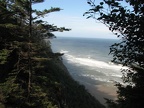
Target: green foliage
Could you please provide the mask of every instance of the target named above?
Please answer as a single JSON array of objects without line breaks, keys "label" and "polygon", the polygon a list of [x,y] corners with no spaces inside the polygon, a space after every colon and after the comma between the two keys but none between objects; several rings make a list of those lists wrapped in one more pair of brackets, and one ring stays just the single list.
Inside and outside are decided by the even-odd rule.
[{"label": "green foliage", "polygon": [[[90,0],[88,0],[88,4],[93,8],[89,10],[89,11],[84,14],[89,16],[88,17],[88,18],[92,17],[96,19],[104,24],[117,36],[122,38],[122,42],[113,44],[110,48],[110,52],[113,56],[113,62],[122,64],[123,66],[127,66],[130,68],[122,70],[123,76],[123,82],[126,84],[124,85],[117,83],[116,85],[118,88],[118,99],[119,100],[115,101],[108,100],[108,104],[110,108],[134,108],[143,107],[144,97],[144,93],[142,93],[142,92],[144,88],[144,79],[143,81],[144,73],[144,29],[143,31],[144,25],[144,4],[143,0],[102,0],[104,1],[97,5],[95,5],[94,1]],[[128,6],[123,6],[122,4],[123,2],[127,3]],[[97,16],[94,14],[98,14]]]},{"label": "green foliage", "polygon": [[6,62],[8,54],[9,54],[9,50],[5,49],[1,50],[0,51],[0,64],[4,64]]},{"label": "green foliage", "polygon": [[51,51],[50,42],[45,43],[47,42],[43,39],[47,39],[55,37],[51,32],[58,31],[62,32],[71,30],[64,27],[57,28],[57,26],[49,24],[39,19],[40,18],[45,16],[43,15],[53,12],[60,11],[60,8],[52,8],[44,10],[45,11],[32,10],[32,4],[43,2],[45,0],[0,0],[0,60],[0,108],[87,108],[92,107],[105,108],[87,92],[84,87],[80,85],[72,79],[63,65],[58,58],[64,54],[58,53],[54,53]]},{"label": "green foliage", "polygon": [[71,78],[71,77],[67,72],[66,68],[63,65],[62,67],[62,63],[58,58],[57,60],[55,59],[56,60],[46,61],[44,63],[40,64],[42,65],[46,64],[46,67],[42,68],[37,67],[35,73],[36,71],[36,76],[39,77],[34,80],[39,80],[41,86],[49,88],[48,89],[49,97],[51,97],[51,101],[52,101],[56,104],[61,108],[61,107],[68,108],[94,108],[92,107],[105,108],[101,104],[85,90],[84,86],[80,85],[75,81]]}]

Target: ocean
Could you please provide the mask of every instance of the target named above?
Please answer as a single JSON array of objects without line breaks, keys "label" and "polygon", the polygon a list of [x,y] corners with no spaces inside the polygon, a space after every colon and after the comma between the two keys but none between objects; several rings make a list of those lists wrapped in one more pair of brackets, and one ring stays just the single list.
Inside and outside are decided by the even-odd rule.
[{"label": "ocean", "polygon": [[112,55],[109,55],[110,49],[109,49],[111,45],[119,41],[115,39],[107,39],[87,38],[77,38],[63,37],[59,37],[55,39],[53,39],[51,40],[51,44],[53,52],[60,52],[65,54],[62,57],[63,62],[64,64],[67,68],[71,76],[77,81],[81,84],[85,85],[86,89],[93,95],[97,97],[98,93],[102,93],[98,97],[101,102],[104,103],[104,102],[103,98],[107,97],[112,99],[116,97],[116,90],[114,86],[114,82],[122,82],[122,78],[121,80],[122,75],[120,71],[122,67],[121,65],[117,65],[111,62],[112,58]]}]

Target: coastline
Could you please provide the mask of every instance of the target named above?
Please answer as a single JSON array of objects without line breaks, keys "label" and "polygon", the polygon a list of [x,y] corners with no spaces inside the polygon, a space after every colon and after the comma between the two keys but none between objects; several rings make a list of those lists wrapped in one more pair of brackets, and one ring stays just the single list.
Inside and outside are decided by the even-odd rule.
[{"label": "coastline", "polygon": [[80,79],[77,79],[73,77],[70,73],[68,69],[63,61],[64,60],[59,60],[59,66],[61,66],[64,71],[69,74],[72,79],[79,83],[79,84],[84,86],[87,92],[88,92],[93,96],[94,96],[95,99],[99,101],[102,105],[106,106],[106,100],[104,98],[115,100],[117,96],[116,90],[118,89],[112,84],[110,82],[109,84],[107,83],[103,84],[105,83],[101,83],[101,84],[96,82],[93,86],[92,84],[80,81]]},{"label": "coastline", "polygon": [[116,100],[117,94],[116,92],[117,88],[112,86],[113,85],[105,85],[107,84],[103,85],[97,85],[93,86],[86,84],[84,84],[89,93],[91,93],[91,95],[95,97],[98,101],[100,101],[101,104],[106,105],[106,101],[105,98],[109,99]]},{"label": "coastline", "polygon": [[[65,96],[69,96],[64,98],[68,98],[66,100],[70,101],[73,102],[71,101],[78,102],[79,104],[79,101],[81,105],[78,107],[75,108],[81,108],[81,107],[85,108],[89,107],[87,108],[96,108],[94,107],[101,108],[105,108],[105,105],[100,102],[99,99],[98,99],[92,94],[91,94],[85,86],[74,79],[71,75],[68,69],[63,62],[64,61],[60,58],[59,58],[54,61],[56,65],[57,69],[62,71],[63,72],[58,74],[62,76],[59,76],[59,77],[62,83],[60,83],[64,86],[63,90],[64,88],[63,92]],[[73,99],[74,97],[74,101]],[[84,102],[81,102],[82,101]]]},{"label": "coastline", "polygon": [[[85,87],[86,91],[92,95],[97,100],[102,104],[106,106],[106,100],[103,98],[106,98],[114,100],[116,99],[117,95],[116,93],[117,89],[118,88],[114,87],[114,84],[102,82],[92,79],[89,77],[81,77],[77,76],[71,72],[71,70],[76,72],[74,73],[78,72],[74,69],[76,68],[70,65],[67,65],[67,64],[64,58],[62,57],[58,58],[60,59],[59,62],[62,65],[58,65],[63,67],[62,68],[66,71],[68,71],[65,73],[68,73],[71,78],[79,84]],[[56,48],[57,50],[57,48],[60,49],[62,48],[60,47],[61,48],[57,47],[54,46],[60,46],[61,43],[57,43],[59,44],[54,44],[53,48],[51,48],[55,51],[53,52],[57,52]],[[69,42],[69,41],[64,40],[59,42],[65,42],[63,41]],[[67,52],[63,52],[64,53],[68,54],[67,53]],[[79,41],[78,39],[77,41]],[[65,48],[65,46],[63,47]],[[65,51],[65,49],[63,50]],[[79,69],[78,71],[80,71]]]}]

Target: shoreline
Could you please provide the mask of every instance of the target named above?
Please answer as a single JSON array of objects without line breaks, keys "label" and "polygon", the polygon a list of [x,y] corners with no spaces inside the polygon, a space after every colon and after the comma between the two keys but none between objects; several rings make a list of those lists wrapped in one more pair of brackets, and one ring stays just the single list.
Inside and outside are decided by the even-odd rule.
[{"label": "shoreline", "polygon": [[115,100],[117,99],[116,96],[117,98],[117,93],[116,92],[117,88],[111,85],[106,85],[100,84],[102,85],[97,85],[91,86],[93,85],[84,84],[88,92],[93,96],[99,101],[100,101],[101,104],[106,105],[106,100],[104,98]]},{"label": "shoreline", "polygon": [[[59,65],[64,71],[65,72],[73,79],[73,80],[77,82],[81,85],[83,85],[88,93],[89,93],[97,100],[103,105],[106,106],[105,101],[103,98],[103,97],[106,98],[104,97],[111,99],[113,99],[113,96],[108,96],[105,90],[105,94],[104,92],[103,94],[105,88],[100,87],[103,85],[100,85],[96,84],[94,88],[92,85],[91,83],[91,85],[89,84],[83,83],[80,81],[74,78],[71,74],[69,70],[66,66],[64,62],[62,61],[64,60],[59,59],[58,63],[56,64]],[[115,93],[114,96],[115,98]],[[102,91],[103,89],[103,92]]]},{"label": "shoreline", "polygon": [[[115,85],[111,83],[101,82],[89,79],[85,79],[85,81],[82,81],[84,80],[77,78],[79,77],[74,77],[70,72],[70,71],[67,67],[63,60],[60,60],[60,62],[63,66],[61,67],[65,67],[64,68],[72,78],[74,80],[78,82],[79,84],[84,86],[87,91],[88,92],[93,96],[94,96],[96,100],[97,100],[102,104],[105,106],[106,106],[106,100],[104,98],[115,100],[116,100],[117,95],[116,90],[117,92],[117,88],[114,86]],[[87,82],[91,81],[90,82],[92,81],[93,82],[92,84]]]},{"label": "shoreline", "polygon": [[[99,98],[94,96],[87,88],[85,85],[80,83],[79,81],[75,80],[75,78],[70,74],[69,70],[64,63],[62,59],[59,58],[58,60],[57,58],[57,62],[55,62],[58,67],[62,69],[64,74],[74,81],[75,84],[76,82],[76,86],[75,89],[72,90],[73,91],[77,94],[81,94],[82,93],[78,91],[83,91],[86,93],[86,99],[87,99],[92,102],[96,103],[96,106],[99,108],[105,108],[105,105],[100,102]],[[77,89],[79,90],[77,91],[75,91],[76,88]],[[82,98],[84,98],[84,95],[82,95]],[[72,86],[74,86],[73,84]],[[90,95],[90,99],[89,97]],[[82,104],[84,104],[83,102]],[[77,87],[78,85],[78,88]]]}]

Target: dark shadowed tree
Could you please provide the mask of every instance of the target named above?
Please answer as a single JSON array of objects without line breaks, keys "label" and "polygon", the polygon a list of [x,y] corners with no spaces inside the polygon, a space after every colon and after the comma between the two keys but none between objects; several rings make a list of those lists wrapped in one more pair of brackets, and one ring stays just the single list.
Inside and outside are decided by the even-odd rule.
[{"label": "dark shadowed tree", "polygon": [[[70,30],[63,27],[59,28],[57,26],[51,25],[44,21],[38,19],[49,13],[59,11],[62,9],[58,8],[53,8],[42,10],[44,11],[33,10],[32,7],[33,4],[42,2],[45,0],[0,0],[0,71],[0,104],[2,103],[7,107],[15,108],[16,107],[45,107],[50,105],[52,103],[48,102],[48,97],[46,93],[46,90],[41,90],[43,89],[39,84],[37,76],[35,76],[36,67],[39,63],[40,61],[38,60],[46,60],[50,58],[49,55],[48,51],[43,50],[48,48],[41,43],[44,43],[44,39],[47,38],[51,38],[55,36],[50,32],[65,30],[68,31]],[[43,54],[42,56],[40,55]]]},{"label": "dark shadowed tree", "polygon": [[113,44],[110,48],[110,52],[113,56],[113,62],[122,64],[123,66],[127,66],[130,68],[126,69],[122,70],[123,75],[122,80],[123,78],[124,85],[117,82],[116,85],[118,89],[117,94],[118,92],[118,97],[116,101],[111,100],[107,100],[109,108],[143,108],[144,106],[144,54],[144,1],[142,0],[103,0],[98,4],[96,4],[95,0],[88,0],[88,3],[91,7],[88,12],[84,14],[89,16],[86,18],[92,18],[96,19],[107,26],[109,29],[111,31],[120,38],[121,38],[121,42]]}]

